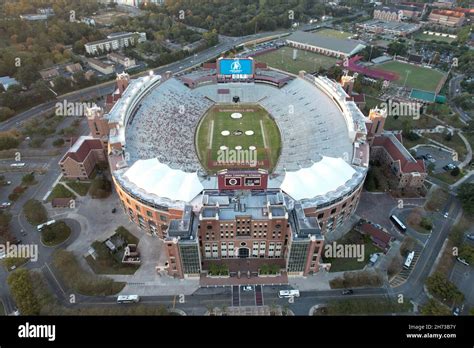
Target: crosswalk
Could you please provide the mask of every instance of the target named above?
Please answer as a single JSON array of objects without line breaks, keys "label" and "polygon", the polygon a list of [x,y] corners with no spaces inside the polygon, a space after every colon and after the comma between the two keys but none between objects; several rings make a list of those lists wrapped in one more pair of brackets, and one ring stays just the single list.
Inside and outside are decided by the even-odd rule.
[{"label": "crosswalk", "polygon": [[[263,289],[261,285],[251,286],[251,290],[248,289],[248,286],[242,286],[234,285],[231,289],[231,307],[249,306],[253,306],[260,307],[264,306],[264,302]],[[245,287],[245,292],[243,288],[243,287]]]}]

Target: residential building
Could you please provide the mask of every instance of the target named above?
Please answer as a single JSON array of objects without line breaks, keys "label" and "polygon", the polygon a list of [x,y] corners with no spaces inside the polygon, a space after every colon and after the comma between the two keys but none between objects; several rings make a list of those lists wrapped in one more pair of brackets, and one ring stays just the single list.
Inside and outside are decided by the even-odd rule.
[{"label": "residential building", "polygon": [[88,58],[87,61],[90,67],[95,70],[105,75],[108,75],[114,73],[114,65],[112,64],[105,63],[97,59],[92,58]]},{"label": "residential building", "polygon": [[107,58],[112,61],[123,66],[126,69],[133,67],[137,64],[136,63],[135,59],[127,57],[121,54],[116,52],[112,52],[107,55]]},{"label": "residential building", "polygon": [[96,55],[113,51],[121,49],[126,47],[133,46],[138,43],[145,42],[146,40],[146,33],[142,32],[116,32],[108,35],[106,39],[101,40],[88,43],[84,45],[86,52],[91,55]]},{"label": "residential building", "polygon": [[82,180],[89,179],[95,167],[99,163],[106,163],[106,157],[101,141],[90,136],[81,136],[61,159],[59,163],[63,176],[67,178]]},{"label": "residential building", "polygon": [[392,172],[398,180],[398,188],[403,189],[418,189],[422,187],[427,174],[426,168],[423,160],[416,160],[404,146],[401,141],[401,134],[396,134],[384,132],[383,134],[375,137],[370,152],[372,160],[378,160],[381,164],[390,168]]},{"label": "residential building", "polygon": [[466,18],[465,13],[460,11],[452,10],[432,10],[428,18],[429,22],[445,26],[452,27],[457,27],[462,26]]}]

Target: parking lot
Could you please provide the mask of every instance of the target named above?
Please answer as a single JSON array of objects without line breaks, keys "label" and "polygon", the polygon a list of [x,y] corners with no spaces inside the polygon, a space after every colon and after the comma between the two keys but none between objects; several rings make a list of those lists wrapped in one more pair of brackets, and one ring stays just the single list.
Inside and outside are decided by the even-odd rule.
[{"label": "parking lot", "polygon": [[424,160],[427,165],[432,163],[434,166],[433,173],[441,173],[447,171],[442,168],[449,164],[457,165],[461,162],[453,160],[453,154],[443,149],[435,147],[429,146],[421,146],[416,149],[416,157],[421,159],[424,155],[429,158]]}]

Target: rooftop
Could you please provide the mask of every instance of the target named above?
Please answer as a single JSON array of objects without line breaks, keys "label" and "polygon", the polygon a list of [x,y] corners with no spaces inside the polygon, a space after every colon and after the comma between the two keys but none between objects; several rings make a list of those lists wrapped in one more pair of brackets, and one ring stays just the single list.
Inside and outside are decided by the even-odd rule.
[{"label": "rooftop", "polygon": [[360,42],[355,40],[347,39],[340,39],[326,36],[315,33],[312,33],[300,31],[296,31],[286,38],[288,40],[319,47],[346,54],[351,55],[356,53],[361,50],[366,46]]}]

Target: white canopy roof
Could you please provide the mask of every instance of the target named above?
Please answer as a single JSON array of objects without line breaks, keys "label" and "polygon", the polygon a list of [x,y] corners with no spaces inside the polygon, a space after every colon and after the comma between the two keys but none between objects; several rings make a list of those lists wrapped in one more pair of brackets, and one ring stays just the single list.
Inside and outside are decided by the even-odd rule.
[{"label": "white canopy roof", "polygon": [[315,163],[310,167],[301,169],[294,172],[287,172],[281,185],[281,189],[293,198],[297,200],[310,199],[336,190],[340,187],[345,185],[353,176],[356,172],[353,167],[346,162],[341,158],[333,158],[323,156],[321,161]]},{"label": "white canopy roof", "polygon": [[137,161],[122,175],[139,188],[149,193],[172,200],[189,202],[204,189],[196,173],[187,173],[180,170],[171,169],[168,165],[161,163],[156,158]]}]

